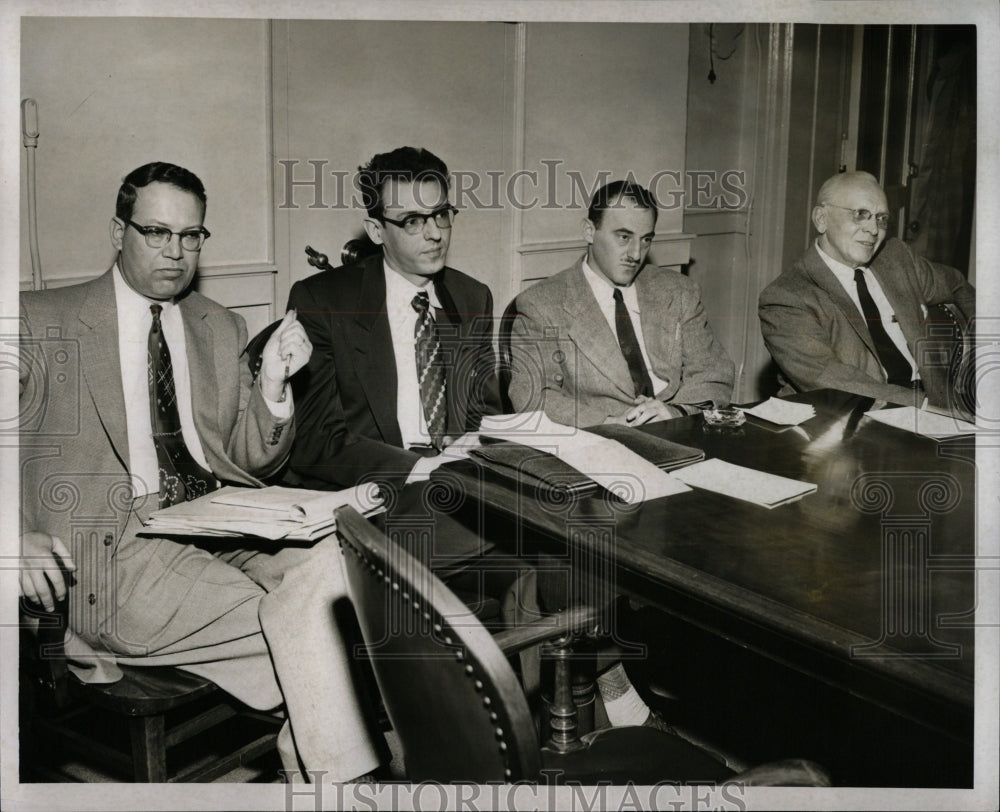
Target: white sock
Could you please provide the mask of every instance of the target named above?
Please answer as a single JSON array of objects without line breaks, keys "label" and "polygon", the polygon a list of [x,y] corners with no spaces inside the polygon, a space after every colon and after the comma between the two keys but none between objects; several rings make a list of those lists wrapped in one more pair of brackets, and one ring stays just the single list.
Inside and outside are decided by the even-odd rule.
[{"label": "white sock", "polygon": [[597,677],[597,683],[609,720],[614,727],[642,725],[649,716],[650,710],[629,680],[621,663],[617,664]]}]

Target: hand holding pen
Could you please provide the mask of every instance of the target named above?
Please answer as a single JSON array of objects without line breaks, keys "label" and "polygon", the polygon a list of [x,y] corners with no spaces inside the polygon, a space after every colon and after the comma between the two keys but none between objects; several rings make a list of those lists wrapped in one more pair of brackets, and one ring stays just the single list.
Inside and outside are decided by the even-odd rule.
[{"label": "hand holding pen", "polygon": [[282,321],[270,336],[263,350],[260,378],[263,393],[268,399],[279,402],[285,400],[285,391],[288,380],[309,361],[312,350],[312,346],[302,326],[297,319],[296,311],[292,308],[285,315]]}]

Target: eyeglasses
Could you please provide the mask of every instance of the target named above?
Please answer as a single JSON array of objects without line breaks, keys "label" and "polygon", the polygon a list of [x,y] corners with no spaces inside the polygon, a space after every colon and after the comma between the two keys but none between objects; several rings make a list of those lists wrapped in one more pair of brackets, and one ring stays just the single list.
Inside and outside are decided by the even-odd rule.
[{"label": "eyeglasses", "polygon": [[162,248],[169,243],[174,235],[178,236],[183,249],[189,251],[199,251],[203,245],[205,240],[211,236],[209,231],[203,227],[173,233],[170,229],[158,226],[143,226],[125,218],[126,223],[142,234],[148,247],[156,249]]},{"label": "eyeglasses", "polygon": [[433,219],[436,226],[441,229],[451,229],[454,217],[459,211],[453,207],[448,205],[427,214],[410,214],[402,220],[394,220],[383,215],[380,219],[384,222],[390,223],[401,228],[407,233],[413,235],[421,233],[424,229],[428,220]]},{"label": "eyeglasses", "polygon": [[830,206],[851,212],[853,223],[860,225],[869,222],[873,216],[879,230],[886,230],[889,224],[890,215],[887,213],[874,214],[870,211],[866,209],[854,209],[830,203],[824,203],[823,206]]}]

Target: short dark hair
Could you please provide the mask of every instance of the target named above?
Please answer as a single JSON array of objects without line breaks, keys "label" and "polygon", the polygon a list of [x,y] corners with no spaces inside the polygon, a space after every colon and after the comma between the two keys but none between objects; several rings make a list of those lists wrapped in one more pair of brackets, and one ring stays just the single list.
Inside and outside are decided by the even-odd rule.
[{"label": "short dark hair", "polygon": [[203,213],[207,205],[207,197],[201,180],[193,173],[182,167],[167,162],[152,162],[135,169],[124,178],[118,192],[116,206],[116,216],[122,220],[131,219],[137,194],[137,190],[155,182],[167,183],[196,196],[202,203]]},{"label": "short dark hair", "polygon": [[597,190],[594,194],[588,209],[588,218],[596,227],[600,227],[604,211],[622,199],[631,199],[638,207],[648,209],[653,212],[655,225],[658,214],[658,205],[651,192],[633,181],[629,180],[618,180],[607,184]]},{"label": "short dark hair", "polygon": [[391,180],[410,182],[437,181],[446,193],[450,187],[447,165],[427,149],[404,146],[390,152],[377,154],[365,165],[359,168],[358,182],[362,195],[363,203],[369,216],[375,219],[382,219],[386,203],[383,196],[385,182]]}]

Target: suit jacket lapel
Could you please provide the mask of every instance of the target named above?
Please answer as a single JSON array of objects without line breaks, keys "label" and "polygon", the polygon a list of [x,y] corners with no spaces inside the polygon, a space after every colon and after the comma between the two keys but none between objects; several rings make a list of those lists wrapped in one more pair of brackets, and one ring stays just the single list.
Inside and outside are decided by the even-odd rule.
[{"label": "suit jacket lapel", "polygon": [[222,383],[218,378],[218,370],[226,363],[225,359],[216,358],[216,353],[225,351],[225,347],[214,339],[210,315],[193,304],[189,297],[179,301],[185,333],[186,352],[191,393],[193,419],[204,452],[213,469],[218,469],[218,461],[227,459],[224,444],[228,439],[222,437],[219,427],[219,393]]},{"label": "suit jacket lapel", "polygon": [[[448,406],[447,420],[449,428],[465,426],[470,398],[468,392],[471,381],[468,371],[460,361],[460,356],[472,347],[466,339],[469,324],[463,320],[463,315],[471,310],[457,303],[444,282],[445,270],[441,270],[434,279],[434,289],[442,309],[438,315],[438,326],[447,360],[446,373],[446,390]],[[465,370],[465,374],[458,376],[458,370]]]},{"label": "suit jacket lapel", "polygon": [[877,279],[881,288],[893,310],[893,314],[902,331],[911,352],[915,355],[914,349],[918,340],[922,337],[924,320],[920,307],[919,300],[907,290],[901,289],[898,283],[899,275],[890,273],[890,268],[885,263],[880,263],[877,256],[869,268]]},{"label": "suit jacket lapel", "polygon": [[103,427],[117,455],[127,470],[129,458],[126,417],[119,351],[117,311],[112,271],[108,271],[91,284],[79,310],[79,333],[81,364],[88,389]]},{"label": "suit jacket lapel", "polygon": [[616,335],[612,331],[583,273],[581,260],[566,278],[567,294],[564,308],[569,316],[569,333],[579,352],[586,356],[594,367],[630,398],[634,395],[634,387]]},{"label": "suit jacket lapel", "polygon": [[641,271],[635,282],[638,303],[640,309],[642,340],[651,365],[654,371],[668,366],[666,359],[669,355],[669,349],[663,344],[675,341],[676,319],[672,317],[673,293],[650,288],[648,282],[650,275]]},{"label": "suit jacket lapel", "polygon": [[877,358],[877,353],[869,330],[864,318],[855,304],[836,277],[819,255],[815,244],[805,257],[804,265],[807,276],[818,286],[827,293],[864,344]]},{"label": "suit jacket lapel", "polygon": [[394,351],[387,312],[384,270],[381,255],[376,255],[366,261],[353,319],[347,318],[346,328],[354,350],[358,377],[379,430],[387,443],[402,447],[402,438],[397,419],[397,384]]}]

